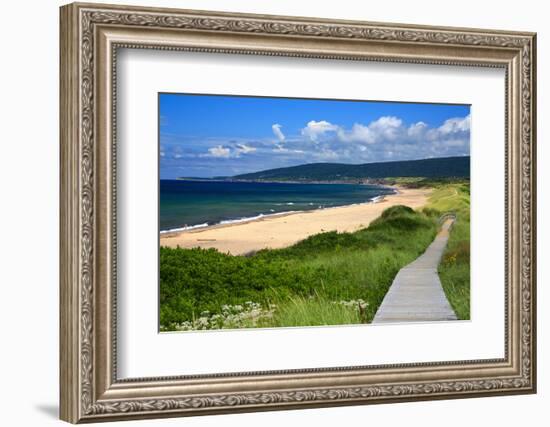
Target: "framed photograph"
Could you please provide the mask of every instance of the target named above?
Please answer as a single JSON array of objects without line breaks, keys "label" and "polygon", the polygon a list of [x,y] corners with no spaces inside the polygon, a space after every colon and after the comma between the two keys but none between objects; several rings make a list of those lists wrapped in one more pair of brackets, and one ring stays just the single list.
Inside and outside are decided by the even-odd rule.
[{"label": "framed photograph", "polygon": [[71,423],[527,393],[536,391],[536,332],[535,34],[515,32],[88,4],[72,4],[61,7],[61,215],[60,352],[61,418]]}]

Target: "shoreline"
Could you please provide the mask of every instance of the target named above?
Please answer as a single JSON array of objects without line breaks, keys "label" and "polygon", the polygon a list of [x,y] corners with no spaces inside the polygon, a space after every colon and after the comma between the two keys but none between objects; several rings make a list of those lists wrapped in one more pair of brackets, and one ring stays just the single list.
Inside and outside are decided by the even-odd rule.
[{"label": "shoreline", "polygon": [[[205,223],[179,227],[167,230],[160,230],[159,232],[161,236],[166,237],[184,232],[200,231],[210,229],[221,226],[229,226],[235,224],[242,224],[257,220],[261,220],[265,218],[281,216],[296,213],[303,213],[326,209],[330,209],[363,204],[377,203],[376,199],[382,197],[384,198],[395,194],[399,194],[400,190],[404,188],[398,185],[392,185],[363,183],[361,184],[352,184],[355,185],[366,185],[380,187],[387,190],[392,190],[394,193],[381,195],[373,197],[367,201],[359,203],[354,203],[350,204],[303,210],[294,210],[269,213],[261,213],[252,217],[244,217],[233,220],[223,220],[219,222],[211,224]],[[272,182],[257,181],[260,183],[270,183]],[[216,181],[217,182],[229,182],[224,180]],[[291,182],[294,184],[299,184],[299,182]],[[234,181],[237,182],[248,182],[246,181]],[[279,183],[281,182],[275,181],[272,183]],[[332,183],[325,183],[323,184],[334,184]],[[180,181],[184,179],[176,179]]]},{"label": "shoreline", "polygon": [[196,247],[217,249],[221,252],[237,255],[241,255],[267,248],[272,249],[287,247],[312,235],[329,231],[346,232],[352,232],[366,227],[388,207],[403,204],[414,209],[425,205],[432,189],[409,189],[398,186],[392,186],[396,193],[385,195],[383,200],[379,202],[368,202],[311,210],[283,212],[246,220],[227,223],[220,223],[207,226],[177,231],[169,231],[160,233],[160,245],[170,247],[192,248]]},{"label": "shoreline", "polygon": [[[195,233],[220,228],[241,225],[256,221],[260,221],[274,217],[280,217],[297,213],[304,213],[311,212],[322,209],[314,209],[310,210],[300,210],[288,211],[266,214],[262,214],[252,217],[246,217],[234,220],[226,220],[210,225],[202,225],[202,224],[186,227],[163,231],[159,231],[162,237],[168,237],[182,233]],[[348,205],[337,206],[339,207],[348,206]],[[325,209],[329,208],[322,208]]]},{"label": "shoreline", "polygon": [[174,234],[199,232],[217,228],[226,227],[237,225],[245,224],[256,221],[260,221],[275,217],[283,217],[289,215],[301,213],[309,213],[331,209],[345,208],[345,207],[379,203],[381,202],[376,200],[382,196],[382,201],[387,197],[400,193],[396,188],[395,192],[391,194],[376,196],[365,202],[319,208],[304,210],[298,210],[284,211],[266,214],[261,213],[253,217],[245,217],[233,220],[224,220],[210,225],[206,223],[200,224],[168,230],[161,230],[159,234],[163,237],[169,237]]}]

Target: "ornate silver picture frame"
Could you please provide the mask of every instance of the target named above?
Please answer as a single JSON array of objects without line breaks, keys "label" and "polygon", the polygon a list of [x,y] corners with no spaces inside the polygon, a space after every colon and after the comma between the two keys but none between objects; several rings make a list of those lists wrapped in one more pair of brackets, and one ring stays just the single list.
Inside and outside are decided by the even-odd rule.
[{"label": "ornate silver picture frame", "polygon": [[[60,120],[61,151],[60,258],[60,418],[72,423],[269,410],[531,393],[536,392],[536,184],[535,180],[536,102],[536,35],[531,33],[346,21],[76,3],[61,7]],[[505,73],[505,170],[505,254],[504,358],[496,359],[316,368],[166,377],[120,379],[117,375],[117,337],[116,146],[116,72],[117,50],[123,48],[308,58],[502,68]]]}]

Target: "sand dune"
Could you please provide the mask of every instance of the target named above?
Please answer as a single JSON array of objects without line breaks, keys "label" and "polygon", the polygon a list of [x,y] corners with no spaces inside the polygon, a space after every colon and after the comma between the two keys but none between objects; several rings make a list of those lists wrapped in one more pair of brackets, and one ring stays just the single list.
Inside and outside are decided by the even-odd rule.
[{"label": "sand dune", "polygon": [[426,204],[431,190],[425,189],[406,189],[400,188],[398,194],[386,196],[384,201],[377,203],[369,203],[303,212],[299,212],[262,218],[246,222],[213,226],[205,228],[165,234],[160,235],[160,246],[190,248],[194,247],[215,248],[222,252],[239,255],[266,248],[280,248],[289,246],[312,235],[327,231],[352,232],[365,227],[382,213],[386,208],[396,205],[404,205],[414,208],[418,208]]}]

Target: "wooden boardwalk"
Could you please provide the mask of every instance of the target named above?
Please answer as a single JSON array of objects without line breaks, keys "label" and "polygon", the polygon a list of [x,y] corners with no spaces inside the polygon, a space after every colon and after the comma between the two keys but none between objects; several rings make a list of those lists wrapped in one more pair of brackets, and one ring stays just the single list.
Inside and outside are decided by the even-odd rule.
[{"label": "wooden boardwalk", "polygon": [[422,255],[399,271],[374,318],[372,323],[413,322],[458,320],[456,315],[449,303],[442,288],[437,269],[448,240],[450,228],[454,222],[454,218],[449,218],[444,221],[441,229],[434,240]]}]

